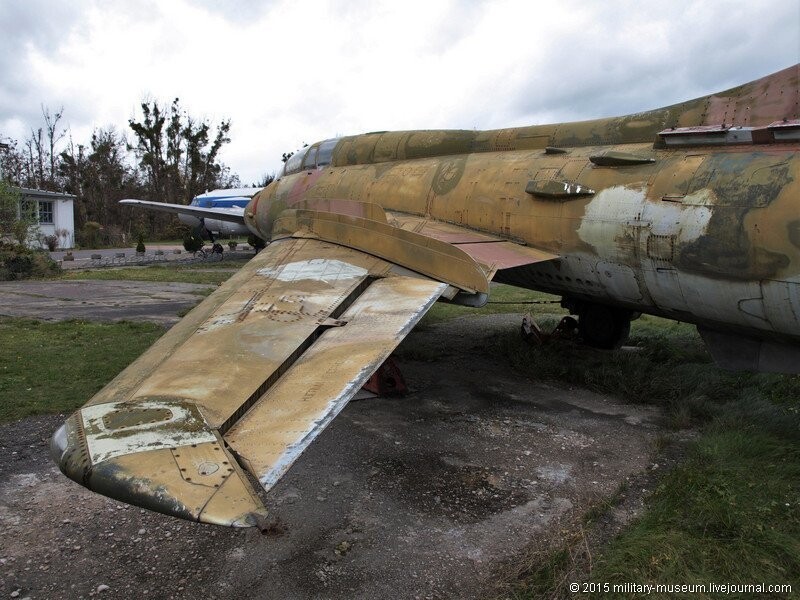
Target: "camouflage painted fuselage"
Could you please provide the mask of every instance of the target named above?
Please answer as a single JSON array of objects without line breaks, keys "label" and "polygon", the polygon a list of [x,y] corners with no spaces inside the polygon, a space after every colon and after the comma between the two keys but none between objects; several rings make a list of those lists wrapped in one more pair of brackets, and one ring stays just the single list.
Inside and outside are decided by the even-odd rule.
[{"label": "camouflage painted fuselage", "polygon": [[[394,224],[403,227],[406,214],[489,233],[558,255],[560,259],[498,271],[493,280],[610,306],[617,306],[698,324],[706,329],[800,345],[800,174],[798,104],[798,66],[718,95],[638,115],[578,123],[481,132],[461,131],[418,131],[367,134],[338,140],[329,165],[303,169],[280,178],[257,196],[248,211],[250,227],[268,240],[274,218],[282,209],[315,198],[346,199],[383,206]],[[572,185],[572,193],[549,193]]]}]

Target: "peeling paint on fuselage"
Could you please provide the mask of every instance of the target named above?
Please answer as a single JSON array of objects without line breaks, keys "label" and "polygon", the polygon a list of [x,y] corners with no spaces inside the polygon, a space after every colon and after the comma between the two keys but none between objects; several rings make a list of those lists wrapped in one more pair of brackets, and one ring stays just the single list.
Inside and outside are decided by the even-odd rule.
[{"label": "peeling paint on fuselage", "polygon": [[[573,148],[566,154],[549,154],[539,150],[493,152],[324,168],[315,173],[315,184],[308,187],[305,173],[284,177],[264,190],[258,207],[265,215],[274,198],[345,198],[376,203],[388,210],[417,215],[499,235],[563,257],[558,261],[518,268],[513,275],[500,273],[496,279],[539,290],[577,297],[684,320],[752,331],[761,335],[800,338],[800,321],[775,323],[757,319],[740,308],[742,301],[760,296],[759,280],[791,281],[800,273],[797,226],[790,225],[800,211],[799,160],[794,146],[774,144],[765,150],[749,146],[656,150],[649,144],[614,145],[613,150],[654,157],[655,163],[616,168],[594,166],[588,158],[609,147]],[[525,192],[527,182],[538,178],[574,183],[597,191],[593,197],[562,200],[540,198]],[[262,235],[268,235],[270,219],[261,218]],[[302,194],[291,191],[302,184]],[[403,227],[401,216],[394,225]]]},{"label": "peeling paint on fuselage", "polygon": [[706,206],[689,207],[696,210],[687,211],[682,205],[669,202],[652,202],[647,200],[646,190],[614,185],[599,192],[589,202],[577,233],[581,240],[592,247],[594,254],[606,260],[615,260],[633,267],[640,262],[639,236],[631,232],[646,226],[649,234],[680,238],[680,244],[693,243],[706,233],[713,210]]}]

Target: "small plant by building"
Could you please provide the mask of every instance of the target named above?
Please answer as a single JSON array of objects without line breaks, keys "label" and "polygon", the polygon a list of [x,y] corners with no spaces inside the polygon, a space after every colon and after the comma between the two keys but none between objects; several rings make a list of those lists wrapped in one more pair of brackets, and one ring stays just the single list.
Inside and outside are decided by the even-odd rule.
[{"label": "small plant by building", "polygon": [[47,248],[51,252],[55,251],[58,245],[59,238],[55,235],[45,235],[42,237],[42,241]]},{"label": "small plant by building", "polygon": [[9,281],[25,279],[33,277],[52,277],[60,271],[59,265],[51,259],[49,254],[42,250],[33,249],[17,244],[0,241],[0,281]]},{"label": "small plant by building", "polygon": [[93,221],[87,221],[81,229],[81,234],[80,245],[90,248],[97,248],[99,244],[99,239],[101,227],[100,223]]}]

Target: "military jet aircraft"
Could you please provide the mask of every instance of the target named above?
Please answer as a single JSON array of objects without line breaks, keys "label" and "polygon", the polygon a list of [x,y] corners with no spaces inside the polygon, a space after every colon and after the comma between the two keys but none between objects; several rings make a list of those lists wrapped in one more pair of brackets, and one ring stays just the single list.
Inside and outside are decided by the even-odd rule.
[{"label": "military jet aircraft", "polygon": [[[267,513],[250,477],[268,491],[437,300],[480,307],[490,294],[490,280],[561,295],[563,305],[578,317],[581,337],[588,343],[608,348],[620,344],[639,312],[695,323],[716,361],[728,368],[800,373],[800,65],[720,93],[649,112],[590,121],[486,131],[412,131],[372,133],[321,141],[290,158],[281,176],[253,197],[240,218],[249,230],[271,243],[65,422],[52,438],[52,452],[62,471],[77,482],[116,499],[186,519],[232,526],[263,526]],[[212,354],[229,360],[199,361]]]}]

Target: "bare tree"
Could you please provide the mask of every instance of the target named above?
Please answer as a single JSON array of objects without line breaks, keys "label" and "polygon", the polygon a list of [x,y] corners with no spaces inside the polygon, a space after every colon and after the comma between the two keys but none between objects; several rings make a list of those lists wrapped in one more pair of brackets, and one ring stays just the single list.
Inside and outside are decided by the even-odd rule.
[{"label": "bare tree", "polygon": [[31,127],[30,136],[21,143],[3,137],[3,146],[0,150],[0,172],[3,180],[12,185],[72,193],[76,195],[75,213],[76,225],[79,230],[87,223],[102,223],[103,231],[133,234],[146,229],[149,235],[175,235],[177,220],[170,216],[153,212],[135,211],[119,205],[117,200],[127,197],[139,197],[176,203],[188,203],[195,195],[216,187],[239,187],[239,177],[219,160],[220,150],[229,142],[230,120],[223,120],[217,124],[206,119],[189,116],[176,97],[169,105],[160,105],[157,101],[145,100],[141,103],[141,118],[131,118],[128,123],[134,135],[130,145],[123,135],[111,128],[93,130],[90,143],[81,144],[74,141],[65,122],[63,105],[54,111],[41,104],[43,126]]},{"label": "bare tree", "polygon": [[[49,163],[48,185],[54,190],[58,189],[56,180],[57,172],[57,157],[56,146],[67,134],[67,128],[63,128],[59,129],[58,123],[62,119],[64,111],[63,105],[52,116],[49,109],[43,105],[41,107],[43,116],[45,121],[45,127],[49,149],[48,155]],[[39,131],[41,136],[41,128]]]}]

